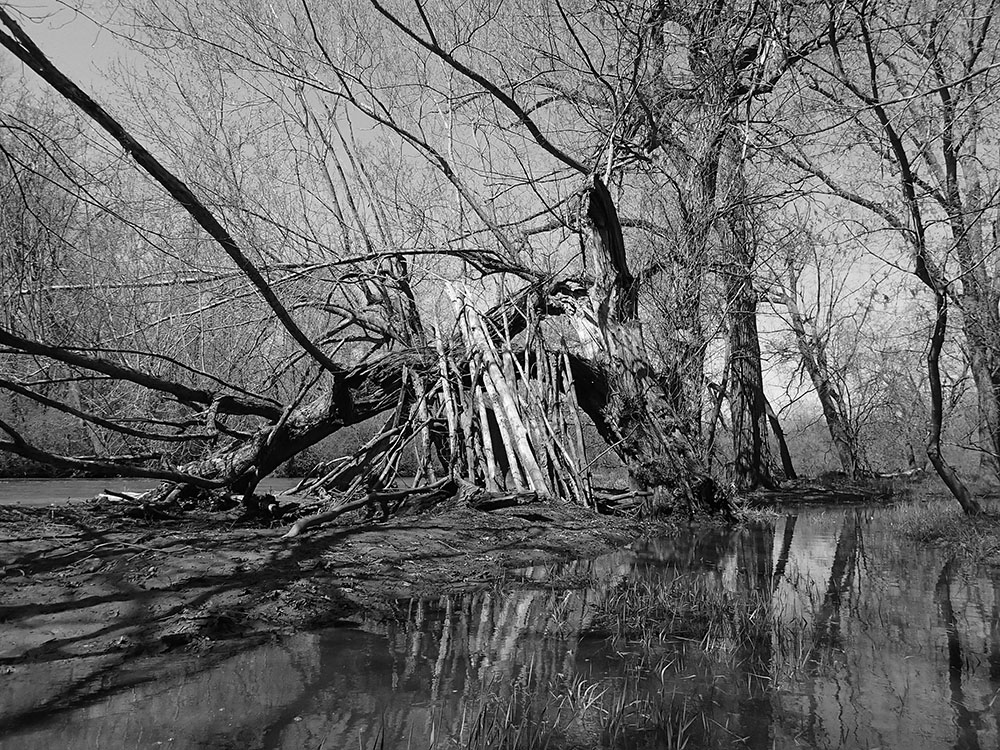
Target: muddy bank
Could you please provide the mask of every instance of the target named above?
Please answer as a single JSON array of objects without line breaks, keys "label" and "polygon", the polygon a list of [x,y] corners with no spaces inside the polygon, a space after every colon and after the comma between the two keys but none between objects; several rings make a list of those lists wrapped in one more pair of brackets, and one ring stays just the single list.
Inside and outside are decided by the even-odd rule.
[{"label": "muddy bank", "polygon": [[513,568],[549,559],[592,556],[627,543],[651,529],[631,520],[596,515],[573,505],[540,503],[486,512],[455,504],[432,513],[359,526],[335,525],[317,529],[298,539],[282,539],[285,528],[240,528],[233,519],[193,516],[181,521],[139,521],[118,516],[106,505],[82,504],[45,508],[0,507],[0,670],[25,662],[57,660],[105,653],[156,654],[178,648],[216,648],[281,632],[357,623],[364,617],[390,615],[395,599],[489,587]]}]

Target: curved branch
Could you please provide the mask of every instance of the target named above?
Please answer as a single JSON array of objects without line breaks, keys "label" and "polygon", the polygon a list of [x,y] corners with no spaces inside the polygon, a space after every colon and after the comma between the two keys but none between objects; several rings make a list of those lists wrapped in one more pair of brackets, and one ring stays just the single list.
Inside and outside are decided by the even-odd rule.
[{"label": "curved branch", "polygon": [[[170,394],[182,402],[210,404],[219,397],[212,392],[193,388],[124,366],[101,358],[82,355],[63,348],[23,338],[0,328],[0,344],[25,353],[44,357],[83,369],[101,373],[115,379],[125,380],[150,389]],[[225,412],[238,415],[256,415],[272,421],[279,419],[282,410],[269,405],[250,402],[231,395],[222,396],[225,401]]]},{"label": "curved branch", "polygon": [[0,7],[0,20],[10,31],[11,35],[0,33],[0,44],[30,68],[63,97],[74,104],[124,148],[147,173],[167,191],[230,257],[258,291],[292,338],[320,364],[331,373],[342,374],[343,370],[321,351],[297,325],[255,265],[242,251],[236,241],[184,182],[166,168],[143,146],[130,135],[122,125],[71,80],[55,67],[7,12]]},{"label": "curved branch", "polygon": [[0,378],[0,388],[22,396],[42,405],[70,415],[109,430],[134,437],[165,442],[184,442],[196,440],[211,440],[215,435],[203,434],[199,435],[182,433],[172,434],[153,433],[124,426],[90,413],[75,408],[69,405],[44,396],[16,383]]},{"label": "curved branch", "polygon": [[0,441],[0,451],[11,453],[38,462],[86,472],[123,473],[130,475],[176,482],[181,482],[207,488],[216,488],[225,485],[224,481],[207,479],[186,473],[167,469],[152,469],[128,463],[121,463],[65,456],[46,451],[30,444],[6,422],[0,419],[0,428],[10,436],[10,441]]},{"label": "curved branch", "polygon": [[432,40],[427,41],[413,31],[376,0],[369,0],[374,8],[405,35],[458,72],[479,85],[508,109],[528,131],[539,146],[564,164],[583,174],[589,174],[591,170],[550,141],[520,104],[491,81],[458,60]]}]

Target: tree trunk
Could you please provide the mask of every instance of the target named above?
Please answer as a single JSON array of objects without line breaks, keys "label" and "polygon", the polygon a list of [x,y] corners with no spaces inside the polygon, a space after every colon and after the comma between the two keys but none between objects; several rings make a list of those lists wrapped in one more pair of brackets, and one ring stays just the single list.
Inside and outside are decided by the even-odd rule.
[{"label": "tree trunk", "polygon": [[734,483],[739,490],[777,487],[770,466],[770,452],[767,439],[767,417],[763,387],[759,340],[756,322],[757,298],[753,283],[753,266],[755,258],[755,241],[752,235],[750,208],[746,205],[741,164],[737,163],[733,179],[738,183],[731,198],[735,203],[729,215],[727,244],[728,264],[724,272],[731,375],[729,394],[734,456]]},{"label": "tree trunk", "polygon": [[828,430],[843,471],[850,479],[856,479],[862,470],[856,436],[851,428],[847,410],[827,360],[825,345],[820,337],[807,332],[805,319],[797,304],[797,272],[789,265],[789,290],[782,301],[788,311],[793,334],[800,354],[802,365],[808,374],[819,399]]},{"label": "tree trunk", "polygon": [[797,479],[797,474],[795,470],[787,444],[784,433],[777,415],[774,411],[765,395],[764,398],[764,403],[767,416],[772,431],[778,444],[783,473],[787,479]]},{"label": "tree trunk", "polygon": [[246,439],[235,440],[214,454],[178,468],[181,472],[223,482],[233,490],[239,492],[252,491],[260,479],[270,474],[288,459],[346,426],[359,423],[398,406],[401,391],[404,387],[403,368],[414,368],[431,373],[438,367],[435,352],[429,348],[417,348],[388,356],[350,371],[319,397],[306,404],[289,407],[275,424],[267,425]]},{"label": "tree trunk", "polygon": [[[756,301],[750,293],[730,289],[728,313],[731,372],[731,383],[729,393],[734,455],[734,482],[739,489],[772,488],[776,486],[770,467],[770,452],[767,440],[767,418],[763,392],[759,342],[756,326]],[[740,279],[735,285],[744,286],[749,285],[749,279]]]},{"label": "tree trunk", "polygon": [[597,176],[586,197],[585,225],[591,230],[585,241],[594,281],[588,296],[589,306],[577,305],[574,317],[586,357],[571,356],[577,399],[604,437],[628,466],[630,476],[636,485],[653,490],[652,510],[669,511],[681,504],[688,508],[702,506],[717,511],[715,485],[695,448],[698,428],[677,398],[678,373],[659,371],[652,366],[637,313],[636,291],[627,266],[622,231],[611,195]]},{"label": "tree trunk", "polygon": [[947,296],[943,290],[934,287],[937,314],[933,328],[927,358],[931,405],[927,443],[927,455],[935,469],[967,515],[975,515],[981,512],[981,508],[968,489],[951,466],[945,460],[941,451],[941,436],[943,424],[943,398],[939,364],[939,360],[947,329]]},{"label": "tree trunk", "polygon": [[722,406],[726,396],[730,366],[730,362],[727,358],[722,374],[721,381],[718,385],[710,384],[710,389],[714,391],[712,410],[709,418],[708,431],[704,445],[704,451],[707,469],[710,473],[712,468],[717,430],[722,414]]},{"label": "tree trunk", "polygon": [[967,332],[967,339],[970,343],[970,366],[976,386],[979,418],[978,430],[983,451],[980,455],[980,467],[984,472],[1000,478],[1000,367],[991,367],[983,362],[990,358],[991,350],[985,350],[973,343]]},{"label": "tree trunk", "polygon": [[[981,466],[1000,478],[1000,308],[1000,293],[989,273],[984,248],[982,223],[987,206],[980,174],[978,150],[980,130],[983,126],[978,104],[973,100],[968,112],[971,123],[965,143],[965,159],[961,157],[953,137],[945,138],[942,145],[946,189],[943,200],[961,271],[961,293],[957,299],[962,311],[962,324],[969,349],[969,358],[978,397],[980,437],[986,452],[982,454]],[[947,132],[954,128],[956,113],[946,104],[944,124]],[[964,195],[961,188],[960,171],[965,176]],[[971,83],[973,91],[980,84]],[[994,224],[994,247],[997,238]]]},{"label": "tree trunk", "polygon": [[[997,309],[1000,298],[992,289],[983,269],[984,263],[979,252],[960,248],[959,256],[962,273],[963,292],[959,298],[962,311],[962,325],[968,345],[970,367],[976,388],[979,414],[979,433],[984,451],[981,465],[994,475],[1000,477],[1000,314]],[[963,240],[960,245],[967,245]]]}]

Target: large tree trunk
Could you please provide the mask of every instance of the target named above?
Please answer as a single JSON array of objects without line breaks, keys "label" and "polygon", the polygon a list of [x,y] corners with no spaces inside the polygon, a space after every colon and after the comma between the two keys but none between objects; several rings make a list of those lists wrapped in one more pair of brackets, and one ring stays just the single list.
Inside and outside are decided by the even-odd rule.
[{"label": "large tree trunk", "polygon": [[696,448],[698,423],[687,408],[677,374],[652,361],[637,314],[636,290],[627,262],[621,228],[611,195],[597,176],[586,197],[585,225],[591,230],[585,249],[594,280],[587,306],[577,305],[574,318],[585,356],[575,355],[573,375],[580,405],[591,416],[602,435],[626,463],[633,483],[651,490],[653,510],[670,510],[679,505],[716,507],[716,488]]},{"label": "large tree trunk", "polygon": [[429,370],[437,366],[436,354],[430,348],[417,348],[390,355],[349,371],[343,378],[336,378],[323,394],[304,404],[294,404],[287,408],[276,423],[262,428],[248,438],[235,440],[215,453],[180,467],[181,472],[222,482],[236,492],[252,492],[261,478],[266,477],[287,460],[346,426],[359,423],[398,406],[401,392],[405,386],[403,374],[406,369]]},{"label": "large tree trunk", "polygon": [[753,267],[755,259],[755,241],[751,224],[751,210],[746,201],[745,179],[742,173],[742,164],[736,161],[733,178],[735,186],[731,194],[732,207],[729,213],[727,239],[727,267],[724,271],[729,344],[730,378],[729,398],[731,413],[734,459],[734,483],[738,489],[775,488],[776,483],[772,475],[768,441],[766,400],[763,389],[759,338],[756,324],[757,298],[753,282]]},{"label": "large tree trunk", "polygon": [[771,463],[767,427],[767,414],[762,384],[759,342],[756,325],[756,303],[750,279],[734,275],[727,280],[731,381],[729,394],[734,456],[734,482],[739,489],[774,488],[776,484],[771,472]]}]

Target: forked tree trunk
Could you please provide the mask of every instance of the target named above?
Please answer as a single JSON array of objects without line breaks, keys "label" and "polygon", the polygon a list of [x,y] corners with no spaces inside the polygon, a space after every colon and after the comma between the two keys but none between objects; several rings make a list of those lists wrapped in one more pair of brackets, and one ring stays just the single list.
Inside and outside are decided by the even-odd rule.
[{"label": "forked tree trunk", "polygon": [[820,339],[807,331],[805,319],[796,302],[796,281],[793,269],[789,268],[790,278],[790,288],[783,301],[788,313],[802,364],[809,376],[818,397],[828,430],[843,471],[850,479],[856,479],[863,471],[855,433],[851,428],[846,406],[827,360],[825,345]]},{"label": "forked tree trunk", "polygon": [[621,228],[615,206],[605,185],[596,176],[585,198],[585,225],[591,230],[584,242],[593,279],[587,305],[577,305],[574,314],[582,351],[575,352],[573,373],[580,405],[590,415],[601,434],[625,462],[634,484],[652,491],[652,509],[670,511],[677,506],[706,506],[715,511],[718,493],[696,447],[697,429],[684,405],[676,401],[678,375],[651,358],[637,314],[637,291],[628,268]]}]

